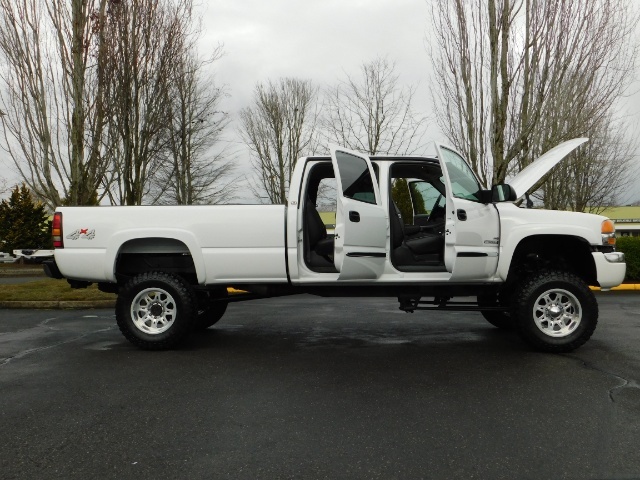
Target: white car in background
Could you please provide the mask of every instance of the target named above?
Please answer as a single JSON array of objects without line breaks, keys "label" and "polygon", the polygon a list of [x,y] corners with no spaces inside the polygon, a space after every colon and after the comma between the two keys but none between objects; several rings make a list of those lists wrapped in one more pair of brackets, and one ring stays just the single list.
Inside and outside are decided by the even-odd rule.
[{"label": "white car in background", "polygon": [[13,261],[18,261],[23,258],[28,261],[36,263],[40,263],[45,260],[52,258],[54,255],[54,250],[34,249],[14,249],[13,253],[15,257]]},{"label": "white car in background", "polygon": [[10,253],[0,252],[0,263],[12,263],[16,261],[16,258],[9,254]]}]

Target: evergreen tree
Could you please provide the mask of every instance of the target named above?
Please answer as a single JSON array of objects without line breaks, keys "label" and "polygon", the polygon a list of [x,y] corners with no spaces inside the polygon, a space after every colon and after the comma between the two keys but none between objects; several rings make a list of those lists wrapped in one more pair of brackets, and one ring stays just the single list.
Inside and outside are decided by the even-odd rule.
[{"label": "evergreen tree", "polygon": [[397,178],[393,181],[391,194],[394,201],[400,211],[404,223],[409,225],[413,224],[413,216],[415,215],[427,213],[424,207],[424,202],[421,193],[416,189],[412,187],[413,198],[416,204],[413,206],[412,196],[409,190],[409,184],[405,178]]},{"label": "evergreen tree", "polygon": [[400,211],[402,218],[404,224],[413,224],[413,211],[412,204],[406,179],[402,178],[398,178],[393,181],[391,194],[394,202]]},{"label": "evergreen tree", "polygon": [[0,204],[0,250],[11,253],[15,249],[21,249],[28,248],[32,249],[53,248],[50,233],[50,222],[45,207],[42,203],[34,201],[28,188],[23,183],[21,187],[17,186],[13,189],[9,200],[3,200]]}]

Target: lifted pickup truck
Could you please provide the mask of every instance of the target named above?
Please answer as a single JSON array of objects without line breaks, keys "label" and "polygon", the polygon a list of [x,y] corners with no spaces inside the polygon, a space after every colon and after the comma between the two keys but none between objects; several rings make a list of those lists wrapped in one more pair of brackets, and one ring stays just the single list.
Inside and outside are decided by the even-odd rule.
[{"label": "lifted pickup truck", "polygon": [[[59,207],[53,218],[54,259],[44,265],[48,276],[67,279],[72,288],[82,288],[96,281],[100,290],[117,293],[116,320],[126,339],[144,349],[174,348],[188,333],[214,325],[223,315],[229,302],[302,293],[324,296],[397,296],[402,310],[477,310],[497,328],[515,328],[536,350],[568,352],[587,342],[597,325],[598,307],[589,285],[607,290],[621,283],[625,274],[624,254],[615,251],[614,222],[599,215],[520,208],[514,203],[560,160],[588,139],[573,139],[554,148],[521,172],[511,183],[484,190],[473,171],[456,151],[437,145],[432,157],[369,156],[337,147],[331,148],[331,157],[309,157],[298,160],[291,180],[287,205],[88,207]],[[336,220],[334,232],[329,234],[317,210],[318,201],[335,205]],[[401,214],[396,202],[404,187],[403,198],[411,198],[413,212]],[[452,297],[473,297],[473,302],[452,302]],[[247,293],[227,296],[229,286]]]}]

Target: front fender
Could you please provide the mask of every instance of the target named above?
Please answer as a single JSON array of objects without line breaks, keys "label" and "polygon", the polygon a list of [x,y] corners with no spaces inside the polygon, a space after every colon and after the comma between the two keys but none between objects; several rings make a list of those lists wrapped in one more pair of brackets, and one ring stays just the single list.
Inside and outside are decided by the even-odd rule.
[{"label": "front fender", "polygon": [[497,207],[500,215],[501,230],[500,247],[500,256],[498,264],[497,275],[501,280],[506,280],[517,248],[525,239],[537,237],[554,238],[552,237],[569,238],[583,242],[589,245],[596,245],[601,243],[601,226],[606,217],[584,213],[539,209],[521,209],[510,203],[497,203]]},{"label": "front fender", "polygon": [[501,280],[506,281],[513,261],[514,254],[519,245],[525,240],[535,237],[558,237],[558,240],[569,237],[590,244],[589,240],[593,235],[592,229],[573,225],[561,226],[555,225],[553,229],[553,233],[549,233],[549,225],[524,225],[522,226],[513,228],[508,235],[501,239],[500,253],[497,271],[497,275]]}]

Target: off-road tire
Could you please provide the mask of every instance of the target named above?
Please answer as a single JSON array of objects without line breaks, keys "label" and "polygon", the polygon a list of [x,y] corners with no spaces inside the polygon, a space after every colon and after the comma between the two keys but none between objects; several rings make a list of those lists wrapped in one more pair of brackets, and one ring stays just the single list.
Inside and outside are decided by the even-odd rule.
[{"label": "off-road tire", "polygon": [[[515,330],[516,325],[510,311],[487,311],[481,310],[480,313],[490,324],[498,328],[506,330]],[[504,304],[500,302],[508,302],[502,294],[498,295],[484,295],[478,296],[477,301],[480,308],[484,306],[498,306]]]},{"label": "off-road tire", "polygon": [[521,282],[515,290],[512,315],[516,321],[520,335],[527,343],[537,350],[558,353],[571,352],[585,343],[592,335],[597,325],[598,317],[598,305],[593,293],[582,279],[573,273],[551,270],[543,270],[532,274]]},{"label": "off-road tire", "polygon": [[226,288],[220,288],[208,292],[200,298],[196,319],[194,323],[194,331],[200,331],[205,330],[217,323],[223,316],[226,311],[229,302],[219,301],[219,299],[226,298],[228,294]]},{"label": "off-road tire", "polygon": [[150,350],[163,350],[175,347],[192,331],[195,319],[196,297],[192,287],[181,277],[173,274],[162,272],[149,272],[138,275],[127,282],[120,291],[116,303],[116,318],[119,328],[124,336],[133,344],[143,349]]}]

